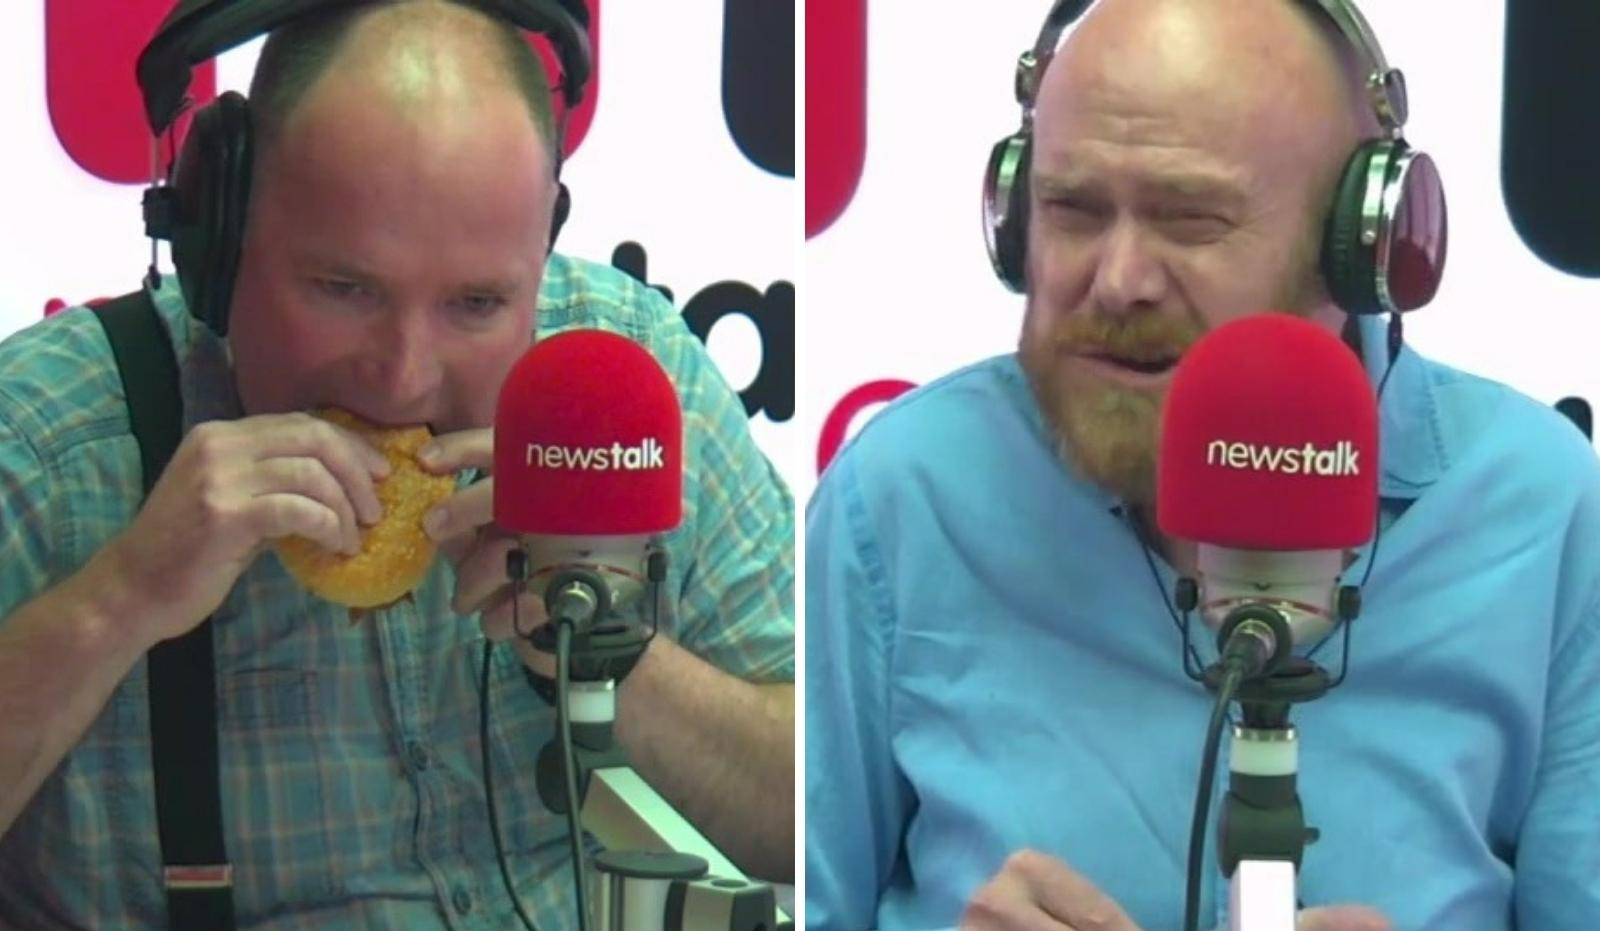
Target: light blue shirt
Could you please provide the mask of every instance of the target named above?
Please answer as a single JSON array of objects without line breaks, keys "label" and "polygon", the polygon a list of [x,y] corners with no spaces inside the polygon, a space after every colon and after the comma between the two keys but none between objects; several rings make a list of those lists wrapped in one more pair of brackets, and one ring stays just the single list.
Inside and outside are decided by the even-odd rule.
[{"label": "light blue shirt", "polygon": [[[483,639],[478,619],[452,613],[453,569],[440,558],[414,596],[353,625],[347,611],[309,595],[266,553],[245,571],[213,618],[224,840],[234,870],[234,894],[240,929],[502,929],[518,926],[497,865],[486,808],[478,718]],[[684,521],[663,540],[671,558],[661,632],[717,667],[755,682],[793,681],[793,504],[781,479],[751,439],[745,411],[678,313],[658,292],[607,266],[554,255],[547,266],[539,301],[539,333],[592,326],[624,334],[648,348],[671,376],[684,409]],[[124,527],[140,505],[142,474],[119,379],[102,327],[87,309],[72,309],[0,341],[0,625],[13,609],[69,576]],[[140,660],[0,842],[0,927],[154,929],[166,925],[150,758],[147,665]],[[508,645],[492,660],[490,742],[498,814],[512,879],[540,930],[575,926],[565,818],[546,811],[534,787],[537,756],[553,733],[554,711],[529,687]],[[173,277],[154,299],[172,338],[181,370],[185,426],[241,415],[224,344],[188,316]]]},{"label": "light blue shirt", "polygon": [[[808,508],[806,545],[807,925],[831,929],[950,927],[1011,852],[1032,847],[1065,861],[1110,896],[1146,931],[1181,928],[1188,840],[1210,695],[1182,673],[1180,639],[1133,530],[1110,510],[1119,502],[1071,474],[1055,455],[1015,357],[977,363],[904,397],[873,419],[830,467]],[[1348,681],[1327,696],[1292,712],[1301,740],[1299,796],[1322,840],[1307,848],[1298,892],[1306,905],[1357,902],[1381,908],[1399,931],[1591,931],[1600,926],[1600,468],[1581,434],[1557,413],[1501,385],[1425,360],[1406,348],[1381,401],[1380,489],[1386,516],[1362,614],[1353,629]],[[1204,861],[1201,928],[1225,927],[1228,886],[1216,862],[1215,822],[1228,781],[1224,740]],[[1382,374],[1382,329],[1370,319],[1363,330],[1368,373]],[[1215,660],[1215,644],[1198,618],[1192,625],[1203,660]],[[1156,554],[1162,589],[1171,592],[1175,572]],[[1316,656],[1337,672],[1337,641]],[[1371,549],[1344,576],[1358,583]]]}]

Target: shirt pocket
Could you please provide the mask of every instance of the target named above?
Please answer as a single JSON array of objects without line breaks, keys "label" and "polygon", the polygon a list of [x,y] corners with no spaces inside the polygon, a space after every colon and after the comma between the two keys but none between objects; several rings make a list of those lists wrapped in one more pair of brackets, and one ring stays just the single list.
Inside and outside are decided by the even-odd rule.
[{"label": "shirt pocket", "polygon": [[330,778],[322,738],[323,730],[317,694],[316,670],[271,668],[235,670],[218,682],[219,749],[222,759],[222,793],[228,857],[234,866],[235,900],[242,916],[287,904],[306,906],[341,896],[345,876],[335,855],[334,833],[341,830],[330,809],[326,787]]},{"label": "shirt pocket", "polygon": [[[492,654],[490,676],[492,702],[488,728],[496,806],[501,822],[500,828],[507,847],[523,854],[565,852],[568,826],[564,816],[555,815],[544,805],[538,790],[538,760],[555,735],[555,711],[533,690],[510,643],[497,645]],[[482,673],[482,641],[475,641],[462,651],[476,692]],[[470,723],[475,762],[480,760],[478,722],[475,717]]]}]

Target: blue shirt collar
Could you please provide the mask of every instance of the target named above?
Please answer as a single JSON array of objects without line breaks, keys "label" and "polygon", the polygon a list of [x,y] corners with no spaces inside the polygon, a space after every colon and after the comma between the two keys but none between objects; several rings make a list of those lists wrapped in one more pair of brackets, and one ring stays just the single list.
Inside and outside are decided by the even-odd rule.
[{"label": "blue shirt collar", "polygon": [[[1448,463],[1437,400],[1425,361],[1407,345],[1403,345],[1394,364],[1394,370],[1379,399],[1380,431],[1380,458],[1379,494],[1386,498],[1414,499],[1438,479]],[[1386,318],[1364,316],[1358,319],[1363,361],[1374,389],[1380,384],[1388,365],[1386,339],[1388,322]]]}]

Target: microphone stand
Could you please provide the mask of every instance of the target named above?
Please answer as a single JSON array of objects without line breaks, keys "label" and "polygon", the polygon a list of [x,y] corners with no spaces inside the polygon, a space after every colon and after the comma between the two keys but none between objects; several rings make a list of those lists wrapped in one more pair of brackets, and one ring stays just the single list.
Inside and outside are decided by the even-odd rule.
[{"label": "microphone stand", "polygon": [[[546,586],[545,603],[550,622],[526,637],[537,650],[558,655],[558,695],[552,696],[530,672],[535,689],[559,708],[568,705],[571,714],[558,714],[558,733],[541,749],[535,779],[542,803],[554,814],[567,815],[573,798],[584,826],[604,848],[593,859],[593,875],[583,866],[582,837],[575,839],[573,849],[581,928],[588,929],[592,917],[603,931],[769,931],[793,925],[778,909],[772,885],[747,878],[634,771],[614,737],[616,687],[642,655],[659,626],[661,589],[667,573],[667,553],[652,549],[647,560],[648,591],[654,617],[648,637],[609,616],[612,590],[599,573],[578,567],[559,570]],[[526,558],[520,549],[508,553],[508,575],[517,592],[526,579]],[[598,893],[592,910],[586,890]]]},{"label": "microphone stand", "polygon": [[[1343,679],[1331,680],[1327,671],[1310,660],[1292,655],[1288,619],[1266,601],[1237,606],[1220,624],[1219,645],[1225,658],[1198,675],[1188,669],[1188,623],[1184,623],[1185,670],[1208,687],[1220,704],[1234,699],[1242,709],[1242,722],[1231,729],[1229,787],[1218,816],[1218,860],[1223,875],[1229,879],[1229,928],[1233,931],[1295,931],[1298,908],[1297,878],[1306,845],[1317,841],[1321,832],[1307,825],[1298,791],[1298,732],[1288,719],[1291,705],[1319,699]],[[1228,660],[1240,654],[1237,632],[1259,637],[1259,664],[1243,678]],[[1346,625],[1359,613],[1360,597],[1354,586],[1341,588],[1335,611]],[[1198,586],[1192,578],[1179,579],[1176,600],[1186,619],[1198,602]],[[1210,734],[1204,768],[1214,767],[1215,734]]]},{"label": "microphone stand", "polygon": [[[1297,787],[1298,763],[1298,731],[1288,722],[1291,704],[1318,699],[1328,691],[1329,677],[1324,669],[1306,660],[1291,658],[1284,668],[1265,677],[1241,682],[1236,699],[1242,710],[1242,723],[1233,726],[1230,754],[1229,786],[1218,819],[1219,866],[1230,882],[1230,931],[1295,931],[1298,904],[1296,884],[1305,846],[1318,840],[1318,830],[1307,826]],[[1216,666],[1207,671],[1206,684],[1214,693],[1221,683]]]}]

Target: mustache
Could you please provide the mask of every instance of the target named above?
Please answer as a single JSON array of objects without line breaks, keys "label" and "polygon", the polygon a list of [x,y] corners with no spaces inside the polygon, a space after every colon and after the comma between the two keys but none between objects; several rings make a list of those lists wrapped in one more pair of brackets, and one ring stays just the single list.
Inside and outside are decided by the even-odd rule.
[{"label": "mustache", "polygon": [[1142,362],[1154,362],[1178,358],[1203,334],[1203,330],[1189,321],[1160,317],[1144,316],[1121,320],[1085,316],[1066,320],[1050,337],[1051,348],[1062,353],[1105,355]]}]

